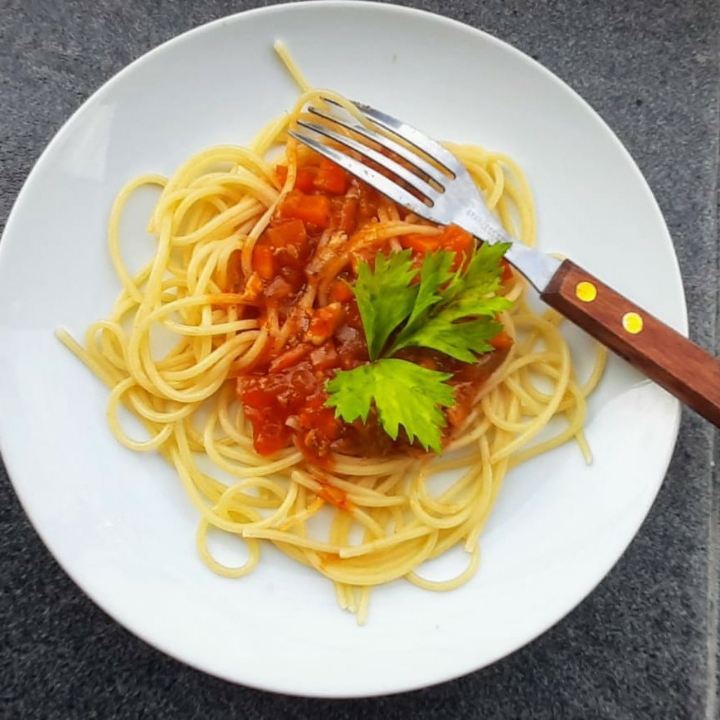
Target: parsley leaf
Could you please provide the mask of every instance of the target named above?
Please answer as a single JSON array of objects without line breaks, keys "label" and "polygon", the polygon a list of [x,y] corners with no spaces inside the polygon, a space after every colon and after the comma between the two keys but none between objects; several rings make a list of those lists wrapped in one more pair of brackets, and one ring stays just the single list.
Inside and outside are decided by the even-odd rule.
[{"label": "parsley leaf", "polygon": [[[483,243],[474,254],[466,271],[456,273],[447,287],[443,296],[443,304],[445,308],[449,306],[453,307],[454,319],[471,315],[485,314],[490,316],[498,311],[490,306],[484,311],[483,300],[487,300],[488,294],[493,293],[499,289],[501,284],[502,268],[500,261],[510,244],[504,243],[491,244]],[[505,305],[502,309],[509,307],[510,303],[501,298],[492,298],[496,300],[502,300]]]},{"label": "parsley leaf", "polygon": [[477,354],[486,353],[494,348],[487,342],[495,337],[503,328],[501,324],[485,318],[456,323],[447,322],[442,313],[437,316],[432,317],[410,337],[403,347],[424,347],[437,350],[466,363],[473,363],[477,361]]},{"label": "parsley leaf", "polygon": [[385,358],[347,371],[340,371],[325,385],[331,396],[326,404],[336,408],[336,414],[346,422],[352,422],[358,418],[366,423],[373,401],[381,424],[392,440],[397,439],[400,425],[404,428],[410,442],[417,438],[424,448],[441,452],[441,430],[446,424],[445,417],[439,406],[450,407],[455,403],[453,388],[445,382],[451,378],[451,374],[430,370],[409,361],[392,358]]},{"label": "parsley leaf", "polygon": [[325,386],[329,396],[326,405],[335,408],[336,416],[349,423],[359,419],[366,423],[373,406],[377,411],[379,422],[390,437],[396,439],[402,425],[411,443],[416,439],[426,449],[441,451],[441,431],[446,422],[442,407],[451,408],[455,403],[454,390],[447,382],[453,375],[427,369],[410,361],[393,357],[401,350],[415,347],[435,350],[463,362],[476,363],[477,355],[492,350],[491,341],[503,328],[494,318],[512,304],[495,294],[501,287],[502,268],[501,258],[509,246],[505,244],[484,244],[475,250],[466,268],[452,272],[455,254],[446,250],[425,254],[420,270],[414,267],[410,250],[377,256],[373,270],[368,263],[360,263],[354,290],[365,333],[370,363],[348,371],[339,371]]},{"label": "parsley leaf", "polygon": [[367,263],[361,263],[358,270],[358,277],[354,289],[366,337],[370,360],[378,359],[388,339],[395,328],[409,316],[414,306],[418,289],[410,284],[417,273],[410,260],[411,251],[407,250],[386,256],[381,253],[376,256],[374,273]]},{"label": "parsley leaf", "polygon": [[[476,360],[476,354],[491,351],[493,347],[487,342],[501,331],[503,326],[491,320],[500,312],[510,307],[511,303],[504,298],[491,295],[500,288],[502,271],[500,260],[509,245],[505,244],[483,244],[474,254],[465,272],[460,269],[454,275],[448,272],[454,255],[446,251],[426,256],[422,268],[419,298],[421,294],[426,265],[431,266],[432,274],[427,283],[435,283],[434,291],[448,282],[437,301],[416,313],[417,303],[409,321],[398,334],[388,354],[392,355],[406,347],[424,347],[437,350],[461,361],[470,363]],[[435,259],[439,255],[447,258]]]},{"label": "parsley leaf", "polygon": [[[425,316],[429,310],[443,299],[438,290],[452,278],[453,274],[450,270],[454,260],[454,254],[446,251],[426,254],[421,268],[419,284],[413,309],[400,335],[410,335],[424,322]],[[397,344],[397,340],[388,354],[392,355]]]}]

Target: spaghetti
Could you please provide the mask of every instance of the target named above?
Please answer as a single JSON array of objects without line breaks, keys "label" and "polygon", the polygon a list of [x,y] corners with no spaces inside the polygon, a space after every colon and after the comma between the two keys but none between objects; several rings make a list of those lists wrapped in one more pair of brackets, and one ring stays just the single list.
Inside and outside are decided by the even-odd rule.
[{"label": "spaghetti", "polygon": [[[398,250],[408,236],[439,238],[444,231],[411,216],[384,198],[376,197],[371,218],[346,236],[318,231],[301,261],[307,266],[325,249],[327,261],[310,293],[307,272],[298,285],[285,290],[288,303],[257,307],[277,275],[261,273],[262,258],[291,257],[297,244],[262,254],[269,233],[312,158],[286,134],[308,102],[318,101],[321,93],[307,90],[291,113],[266,126],[248,147],[216,146],[191,158],[169,178],[147,174],[128,183],[116,198],[109,220],[109,250],[122,290],[109,316],[89,326],[83,346],[61,330],[57,336],[110,390],[107,414],[110,429],[120,443],[134,452],[158,451],[175,470],[200,517],[196,538],[200,557],[217,574],[237,578],[249,574],[259,561],[262,541],[271,542],[289,557],[314,569],[334,582],[338,603],[365,621],[371,587],[402,578],[428,590],[450,590],[468,581],[479,565],[478,540],[508,469],[574,438],[589,461],[590,455],[582,433],[587,397],[601,377],[606,354],[600,349],[590,378],[579,384],[556,312],[535,313],[526,300],[526,281],[509,271],[502,291],[514,304],[500,319],[511,341],[494,354],[497,362],[473,386],[472,400],[445,435],[443,455],[437,456],[394,444],[374,453],[363,443],[309,445],[298,440],[304,427],[295,414],[270,444],[259,442],[264,407],[252,404],[247,388],[276,371],[278,358],[298,347],[297,338],[308,330],[297,321],[333,304],[332,281],[340,277],[353,281],[351,249],[361,254],[371,246]],[[509,231],[531,246],[535,241],[535,216],[529,188],[520,169],[507,157],[472,146],[448,144],[475,179],[488,204]],[[152,259],[139,273],[131,274],[122,257],[119,225],[128,198],[148,185],[161,190],[148,228],[158,241]],[[451,581],[437,582],[422,578],[420,566],[459,544],[468,552],[467,569]],[[247,544],[248,558],[240,567],[228,567],[215,559],[206,546],[210,527],[235,535]],[[145,439],[130,438],[120,422],[121,405],[131,411],[148,429]],[[434,491],[431,478],[446,471],[456,478],[441,491]],[[553,418],[561,418],[563,427],[548,439],[536,439]],[[321,94],[347,106],[345,99],[325,91]],[[173,338],[168,351],[156,350],[168,338]]]}]

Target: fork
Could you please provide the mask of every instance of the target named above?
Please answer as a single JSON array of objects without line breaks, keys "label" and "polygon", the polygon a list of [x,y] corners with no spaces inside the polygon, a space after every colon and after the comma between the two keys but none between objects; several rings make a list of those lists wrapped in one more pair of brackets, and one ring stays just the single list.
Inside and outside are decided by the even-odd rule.
[{"label": "fork", "polygon": [[[297,124],[302,130],[289,130],[290,135],[420,217],[441,225],[456,224],[482,241],[512,243],[504,256],[538,290],[541,299],[715,425],[720,426],[720,361],[679,333],[568,259],[561,261],[523,244],[506,231],[486,206],[474,182],[461,162],[444,146],[407,124],[370,106],[353,103],[366,122],[338,117],[337,109],[342,106],[324,97],[327,110],[309,105],[306,111],[324,122],[318,123],[298,118]],[[347,153],[352,151],[389,173],[394,179]]]}]

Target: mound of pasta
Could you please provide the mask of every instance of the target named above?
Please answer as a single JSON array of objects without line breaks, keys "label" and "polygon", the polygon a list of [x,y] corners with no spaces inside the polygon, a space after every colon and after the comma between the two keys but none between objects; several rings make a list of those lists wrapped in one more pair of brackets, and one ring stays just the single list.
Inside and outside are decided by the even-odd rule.
[{"label": "mound of pasta", "polygon": [[[115,438],[132,451],[158,451],[175,470],[200,517],[197,535],[198,553],[211,570],[236,579],[254,570],[266,542],[333,581],[340,606],[366,617],[371,587],[402,578],[431,591],[453,589],[468,580],[478,568],[480,535],[509,468],[574,437],[589,458],[582,434],[586,397],[601,376],[604,354],[583,386],[579,385],[557,315],[535,313],[525,300],[526,284],[502,259],[503,247],[484,245],[458,227],[438,227],[414,216],[336,166],[299,145],[285,133],[321,94],[308,90],[292,111],[265,127],[248,147],[215,146],[191,158],[169,178],[150,175],[134,179],[118,194],[109,219],[109,252],[122,289],[111,313],[88,329],[82,346],[61,330],[58,337],[109,387],[108,421]],[[468,168],[490,207],[509,231],[531,246],[535,241],[535,218],[530,191],[521,170],[507,157],[473,146],[447,144]],[[123,260],[119,224],[128,197],[151,186],[160,191],[148,228],[157,241],[150,261],[138,274],[130,274]],[[467,551],[467,570],[445,583],[422,578],[421,565],[459,544]],[[232,534],[247,544],[247,562],[229,568],[212,557],[206,542],[209,527]],[[121,404],[141,420],[148,432],[145,439],[130,438],[119,421]],[[552,418],[564,420],[551,439],[534,440]],[[436,492],[430,478],[450,472],[454,480]],[[345,106],[344,98],[322,91]]]}]

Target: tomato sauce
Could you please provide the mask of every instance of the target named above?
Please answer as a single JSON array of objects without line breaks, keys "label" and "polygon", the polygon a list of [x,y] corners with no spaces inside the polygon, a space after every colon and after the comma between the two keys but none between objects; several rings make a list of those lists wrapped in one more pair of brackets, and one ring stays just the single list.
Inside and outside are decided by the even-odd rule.
[{"label": "tomato sauce", "polygon": [[[237,393],[253,429],[254,447],[263,456],[294,444],[316,463],[328,466],[331,452],[362,456],[385,455],[397,450],[413,453],[421,451],[401,435],[395,442],[383,431],[372,411],[366,424],[359,421],[350,424],[336,418],[334,409],[324,407],[328,397],[324,384],[339,370],[350,370],[369,361],[360,315],[350,286],[354,281],[358,260],[370,260],[378,251],[390,252],[389,243],[377,243],[359,250],[323,288],[322,267],[333,262],[356,233],[377,219],[380,194],[329,161],[308,153],[299,167],[295,185],[256,244],[252,255],[253,274],[245,279],[239,271],[239,257],[231,258],[227,273],[232,290],[251,297],[261,322],[274,315],[279,325],[292,321],[294,331],[279,351],[271,340],[254,366],[237,380]],[[443,354],[425,349],[404,350],[399,356],[429,368],[451,373],[457,403],[446,411],[446,437],[467,418],[480,386],[503,360],[512,342],[503,332],[493,342],[497,350],[481,356],[476,364],[463,363]],[[441,249],[454,250],[458,267],[469,254],[474,240],[467,232],[452,226],[433,236],[411,234],[398,238],[402,247],[411,249],[419,265],[426,252]],[[278,165],[277,172],[281,183],[287,179],[287,168]],[[314,292],[311,304],[305,303],[309,291]]]}]

